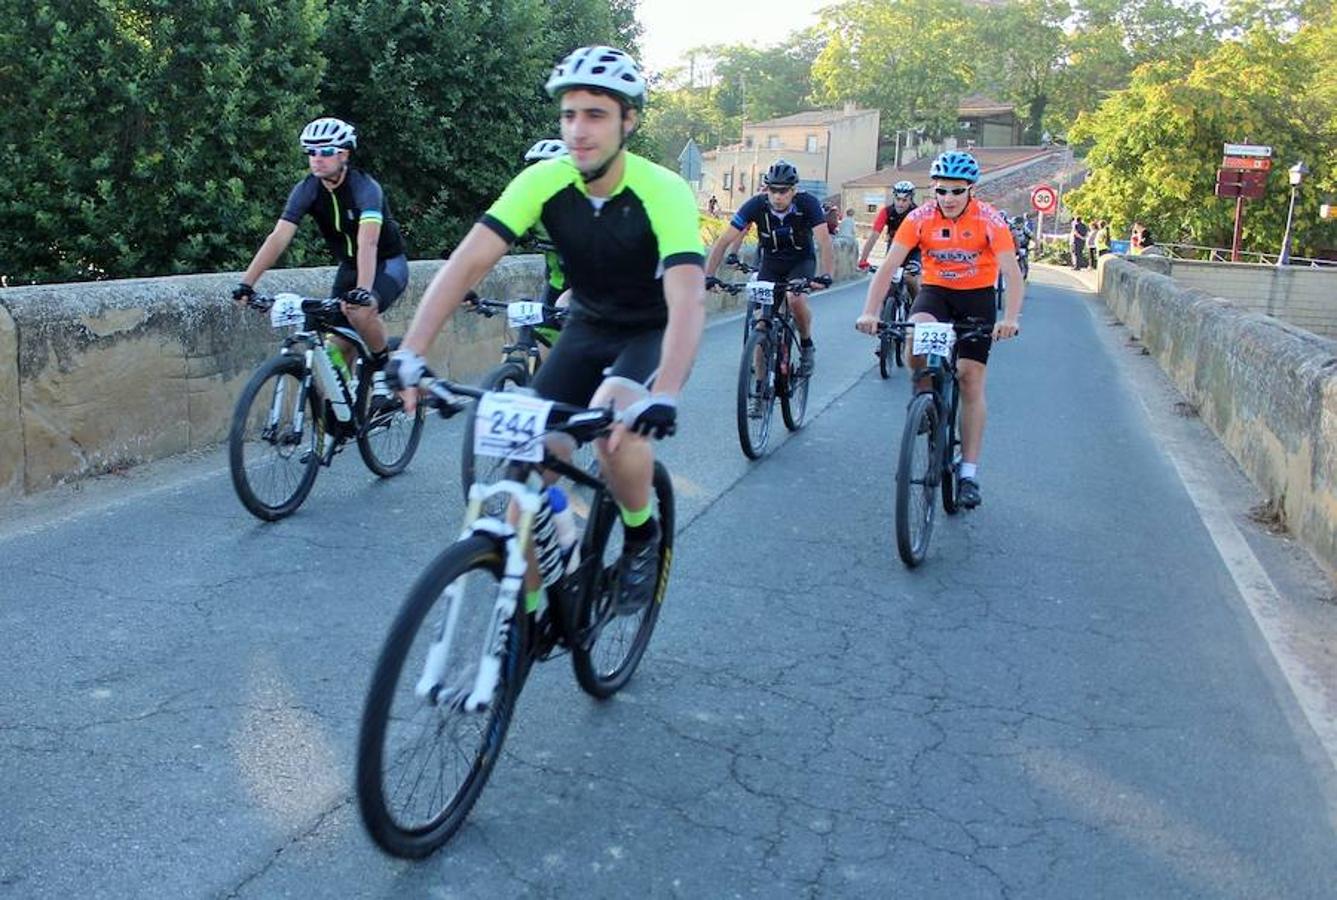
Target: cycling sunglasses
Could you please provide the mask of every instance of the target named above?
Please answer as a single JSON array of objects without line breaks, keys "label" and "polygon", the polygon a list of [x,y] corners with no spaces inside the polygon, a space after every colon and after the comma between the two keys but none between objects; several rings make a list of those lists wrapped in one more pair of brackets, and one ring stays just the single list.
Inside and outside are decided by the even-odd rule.
[{"label": "cycling sunglasses", "polygon": [[788,193],[794,190],[794,186],[790,185],[776,185],[774,186],[767,186],[767,191],[776,194],[783,194]]},{"label": "cycling sunglasses", "polygon": [[326,147],[317,148],[304,148],[305,154],[310,157],[317,156],[324,158],[331,157],[339,153],[342,148],[332,147]]},{"label": "cycling sunglasses", "polygon": [[967,187],[949,188],[939,187],[935,187],[934,190],[937,195],[941,196],[949,194],[955,196],[959,196],[970,189]]}]

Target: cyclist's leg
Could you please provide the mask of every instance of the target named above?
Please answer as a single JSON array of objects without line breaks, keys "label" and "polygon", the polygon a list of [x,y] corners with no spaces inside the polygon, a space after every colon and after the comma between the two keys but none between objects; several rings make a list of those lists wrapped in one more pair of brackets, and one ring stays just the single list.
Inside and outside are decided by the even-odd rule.
[{"label": "cyclist's leg", "polygon": [[[794,315],[796,325],[801,339],[807,342],[811,342],[811,326],[812,318],[807,296],[803,294],[795,294],[789,296],[789,305]],[[784,280],[800,278],[812,278],[816,271],[816,261],[813,257],[793,264],[784,275]]]},{"label": "cyclist's leg", "polygon": [[[991,347],[991,339],[961,341],[958,351],[958,378],[961,399],[960,420],[962,443],[962,462],[973,467],[979,462],[987,414],[985,387],[988,360]],[[992,323],[996,317],[992,289],[984,289],[957,292],[952,299],[951,312],[954,319],[959,320],[968,318]]]},{"label": "cyclist's leg", "polygon": [[[619,612],[630,613],[643,608],[651,600],[658,570],[660,535],[652,504],[654,453],[649,440],[619,425],[611,436],[598,443],[601,469],[606,475],[610,490],[620,509],[623,525],[624,541],[620,564],[618,604]],[[657,372],[663,338],[663,329],[646,329],[626,335],[615,363],[606,371],[608,376],[594,396],[594,405],[612,402],[615,409],[624,409],[647,394]]]},{"label": "cyclist's leg", "polygon": [[[948,305],[950,290],[933,285],[926,285],[920,291],[911,308],[910,322],[927,322],[950,321],[951,317]],[[926,359],[922,356],[912,355],[913,335],[908,335],[904,350],[906,365],[912,374],[924,370]],[[912,378],[912,394],[931,390],[931,380],[926,373],[918,379]]]}]

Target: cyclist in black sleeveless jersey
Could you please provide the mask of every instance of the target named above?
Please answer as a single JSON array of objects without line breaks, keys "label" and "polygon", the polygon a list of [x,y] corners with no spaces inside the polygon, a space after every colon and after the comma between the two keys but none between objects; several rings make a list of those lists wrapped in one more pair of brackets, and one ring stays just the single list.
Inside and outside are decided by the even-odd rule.
[{"label": "cyclist in black sleeveless jersey", "polygon": [[[278,261],[289,245],[303,216],[310,214],[339,264],[330,295],[343,298],[342,313],[372,351],[378,402],[386,396],[381,370],[386,359],[387,335],[380,315],[401,295],[408,283],[408,268],[403,239],[380,185],[370,175],[349,166],[350,151],[356,147],[356,132],[350,124],[334,118],[319,118],[306,125],[299,140],[309,161],[310,174],[292,189],[280,219],[255,255],[232,296],[241,303],[250,297],[259,278]],[[353,348],[336,338],[346,356]]]},{"label": "cyclist in black sleeveless jersey", "polygon": [[[687,379],[704,326],[704,277],[698,213],[693,192],[677,174],[625,150],[625,143],[638,125],[645,94],[645,80],[627,53],[607,47],[584,47],[573,52],[555,68],[545,88],[560,101],[561,131],[568,155],[535,163],[519,173],[433,278],[386,374],[391,387],[403,387],[406,406],[412,410],[425,363],[421,356],[469,290],[497,263],[517,238],[541,222],[558,252],[571,296],[571,311],[560,338],[531,386],[541,397],[582,405],[612,403],[623,412],[612,436],[597,443],[601,469],[621,510],[624,538],[617,604],[620,613],[637,612],[651,601],[658,576],[659,534],[651,499],[654,456],[647,437],[662,438],[675,433],[677,397]],[[526,578],[527,602],[536,602],[540,583],[533,565]]]},{"label": "cyclist in black sleeveless jersey", "polygon": [[[830,232],[826,226],[826,216],[817,197],[797,189],[799,178],[797,168],[783,159],[773,163],[764,177],[766,191],[750,198],[737,210],[729,225],[713,245],[706,263],[706,272],[714,273],[731,245],[735,245],[749,225],[756,224],[760,259],[758,280],[776,282],[806,277],[815,288],[830,287],[835,255]],[[800,374],[806,377],[812,375],[815,350],[811,334],[811,314],[806,296],[794,293],[788,299],[800,336]],[[821,275],[816,276],[816,248],[821,250]]]}]

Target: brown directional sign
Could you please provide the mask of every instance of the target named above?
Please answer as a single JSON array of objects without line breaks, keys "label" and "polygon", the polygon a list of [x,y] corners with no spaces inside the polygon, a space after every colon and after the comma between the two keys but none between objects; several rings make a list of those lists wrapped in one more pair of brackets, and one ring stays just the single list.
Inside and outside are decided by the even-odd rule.
[{"label": "brown directional sign", "polygon": [[1243,197],[1245,199],[1261,199],[1265,194],[1268,173],[1261,171],[1250,171],[1226,168],[1222,168],[1217,170],[1216,196],[1231,199]]},{"label": "brown directional sign", "polygon": [[1271,159],[1258,157],[1241,157],[1227,156],[1223,158],[1222,166],[1227,169],[1268,171],[1271,167]]}]

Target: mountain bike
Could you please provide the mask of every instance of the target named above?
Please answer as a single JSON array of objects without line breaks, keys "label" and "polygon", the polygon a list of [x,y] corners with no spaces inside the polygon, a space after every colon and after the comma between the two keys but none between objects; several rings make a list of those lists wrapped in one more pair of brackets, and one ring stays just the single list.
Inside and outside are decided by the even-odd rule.
[{"label": "mountain bike", "polygon": [[[248,511],[262,520],[273,521],[294,513],[309,494],[321,466],[328,466],[347,441],[354,440],[365,465],[381,478],[402,473],[417,450],[423,425],[423,414],[405,415],[401,401],[387,394],[376,403],[369,371],[370,351],[354,329],[334,322],[340,310],[339,298],[307,298],[283,292],[273,296],[255,295],[248,300],[249,307],[269,313],[272,327],[287,331],[278,354],[260,365],[242,391],[235,406],[228,441],[230,475],[237,496]],[[347,366],[329,336],[338,334],[358,350],[351,366]],[[390,349],[397,347],[398,339],[391,339]]]},{"label": "mountain bike", "polygon": [[[879,322],[890,323],[908,319],[913,303],[905,277],[919,274],[921,267],[917,261],[908,261],[892,282],[882,304]],[[880,334],[876,354],[878,359],[880,376],[884,379],[889,378],[892,368],[905,367],[904,352],[905,337],[901,332],[892,330],[889,334]],[[871,265],[867,267],[870,273],[876,273],[879,267]]]},{"label": "mountain bike", "polygon": [[935,494],[940,493],[943,509],[949,516],[958,512],[956,471],[959,460],[959,386],[957,376],[958,347],[961,341],[989,337],[993,328],[988,322],[968,321],[955,323],[899,321],[879,324],[879,337],[893,330],[912,340],[912,355],[925,357],[925,367],[914,372],[911,379],[916,383],[926,376],[931,380],[931,391],[916,394],[910,402],[905,419],[896,474],[895,521],[898,552],[905,566],[914,568],[925,558],[935,519]]},{"label": "mountain bike", "polygon": [[[654,600],[637,614],[615,614],[622,533],[619,510],[604,481],[550,453],[543,437],[559,434],[584,445],[609,432],[617,417],[612,409],[571,406],[515,392],[490,392],[427,377],[425,400],[448,415],[466,407],[454,394],[477,399],[478,453],[503,455],[510,459],[501,481],[472,485],[460,538],[433,560],[412,586],[382,647],[364,707],[358,747],[357,792],[361,817],[371,837],[387,854],[420,859],[444,845],[463,823],[495,767],[520,693],[532,665],[569,650],[579,687],[596,698],[609,698],[628,682],[645,653],[664,600],[673,556],[674,496],[668,469],[656,461],[653,477],[654,504],[662,538]],[[568,547],[562,545],[550,489],[541,487],[545,471],[591,489],[593,500],[577,517]],[[531,552],[547,585],[546,604],[532,609],[524,603],[523,582]],[[487,500],[500,496],[510,501],[511,516],[487,515]]]},{"label": "mountain bike", "polygon": [[[525,299],[509,302],[480,298],[471,291],[465,298],[463,309],[488,318],[504,313],[514,338],[502,346],[503,361],[479,379],[478,387],[487,391],[499,391],[529,386],[542,364],[542,348],[550,349],[558,338],[567,314],[567,309],[547,307],[540,301]],[[475,418],[470,415],[466,420],[461,451],[461,484],[466,498],[472,484],[477,480],[474,441]],[[483,472],[483,481],[495,480],[495,471]],[[584,462],[588,464],[593,456],[587,451]],[[494,466],[505,460],[493,459]]]},{"label": "mountain bike", "polygon": [[[762,456],[769,441],[774,405],[778,397],[784,422],[789,431],[796,431],[803,425],[811,378],[799,374],[800,340],[788,297],[793,294],[807,293],[810,289],[809,279],[799,278],[784,282],[754,281],[737,284],[715,282],[718,288],[734,295],[746,291],[748,303],[745,319],[745,341],[739,369],[736,405],[736,418],[740,445],[747,458],[757,459]],[[741,263],[736,266],[743,272],[756,273],[756,269]]]}]

